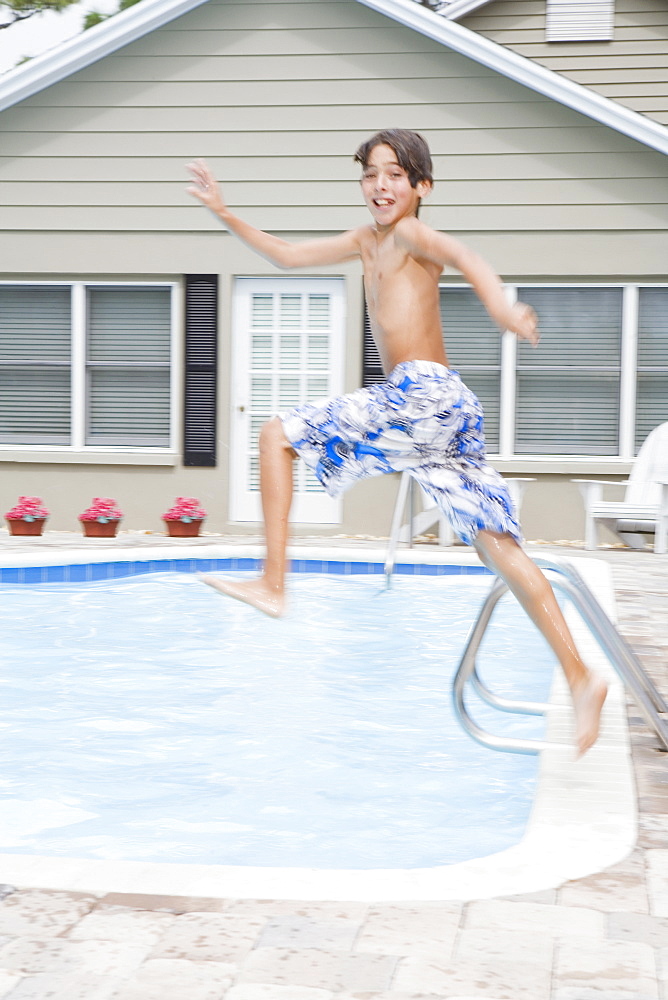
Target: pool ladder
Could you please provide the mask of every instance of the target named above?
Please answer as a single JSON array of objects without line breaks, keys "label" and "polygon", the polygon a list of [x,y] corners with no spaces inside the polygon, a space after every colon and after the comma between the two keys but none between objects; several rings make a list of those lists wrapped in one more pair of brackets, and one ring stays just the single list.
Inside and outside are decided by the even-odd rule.
[{"label": "pool ladder", "polygon": [[[656,734],[663,750],[668,750],[668,706],[636,656],[615,627],[577,570],[564,560],[537,558],[533,561],[542,568],[553,587],[566,595],[573,603],[632,697],[648,725]],[[486,732],[471,718],[465,703],[465,690],[469,681],[481,698],[491,706],[505,712],[544,717],[549,706],[541,703],[505,699],[495,694],[484,684],[477,671],[476,660],[479,647],[498,601],[509,589],[501,579],[496,578],[482,606],[470,633],[453,681],[453,701],[456,714],[464,729],[478,742],[489,749],[524,754],[537,754],[549,745],[543,741],[499,736]],[[401,524],[400,515],[395,517],[391,532],[385,566],[386,580],[389,588]],[[397,508],[405,506],[409,477],[402,477]]]},{"label": "pool ladder", "polygon": [[[556,559],[536,558],[535,562],[542,568],[554,588],[565,594],[572,602],[621,679],[649,726],[656,734],[664,750],[668,750],[668,706],[634,653],[614,626],[580,575],[571,565]],[[530,715],[545,715],[548,708],[546,704],[508,700],[493,693],[482,681],[476,667],[477,652],[495,607],[499,600],[509,589],[503,581],[496,578],[487,596],[470,633],[453,682],[453,700],[456,713],[464,729],[477,741],[490,749],[525,754],[536,754],[547,747],[546,742],[492,735],[484,730],[471,718],[465,703],[465,687],[470,682],[481,698],[493,707],[502,711]]]}]

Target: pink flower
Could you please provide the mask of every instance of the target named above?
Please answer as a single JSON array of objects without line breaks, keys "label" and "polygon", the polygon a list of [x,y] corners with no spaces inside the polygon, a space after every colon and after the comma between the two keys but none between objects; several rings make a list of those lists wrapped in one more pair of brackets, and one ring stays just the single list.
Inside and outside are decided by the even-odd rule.
[{"label": "pink flower", "polygon": [[79,521],[97,521],[104,523],[113,520],[120,520],[124,514],[119,507],[116,500],[109,498],[94,498],[91,506],[84,511],[79,517]]},{"label": "pink flower", "polygon": [[48,517],[50,512],[45,506],[41,498],[37,497],[20,496],[18,502],[4,517],[11,519],[22,519],[27,521],[31,521]]},{"label": "pink flower", "polygon": [[180,520],[187,523],[194,520],[201,520],[205,518],[207,513],[201,505],[197,498],[177,497],[174,505],[167,512],[162,515],[163,519],[167,521],[174,520],[172,521]]}]

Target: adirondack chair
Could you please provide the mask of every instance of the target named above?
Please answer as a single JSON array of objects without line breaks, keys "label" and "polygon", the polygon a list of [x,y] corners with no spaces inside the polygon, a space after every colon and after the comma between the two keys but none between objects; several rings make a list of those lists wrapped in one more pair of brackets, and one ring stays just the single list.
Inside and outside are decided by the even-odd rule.
[{"label": "adirondack chair", "polygon": [[654,533],[654,552],[658,554],[666,553],[668,541],[668,421],[658,426],[648,435],[635,461],[628,482],[613,484],[626,486],[624,500],[606,501],[602,499],[602,486],[611,484],[604,481],[575,479],[584,501],[586,519],[585,526],[585,549],[595,549],[598,543],[597,534],[597,523],[603,523],[620,537],[625,543],[634,548],[643,548],[648,534]]},{"label": "adirondack chair", "polygon": [[[424,509],[418,512],[414,510],[414,492],[417,484],[407,471],[401,477],[394,511],[390,536],[400,542],[411,543],[414,536],[424,533],[434,525],[438,525],[439,544],[448,546],[454,543],[455,535],[447,519],[433,501],[421,488],[417,491],[421,496]],[[527,483],[535,481],[529,478],[514,478],[505,480],[519,517],[524,491]],[[401,524],[407,501],[409,508],[407,521]]]}]

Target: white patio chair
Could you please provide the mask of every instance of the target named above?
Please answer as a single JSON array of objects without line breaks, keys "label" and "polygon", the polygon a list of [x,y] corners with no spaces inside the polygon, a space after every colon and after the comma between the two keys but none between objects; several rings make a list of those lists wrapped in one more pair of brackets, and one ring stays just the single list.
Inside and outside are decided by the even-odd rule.
[{"label": "white patio chair", "polygon": [[[415,536],[425,533],[435,525],[438,525],[439,544],[447,546],[452,545],[455,540],[455,535],[447,519],[429,496],[420,487],[419,491],[424,509],[418,512],[413,511],[414,489],[416,482],[408,472],[404,472],[401,477],[393,517],[390,537],[394,538],[397,531],[397,541],[410,544]],[[505,480],[517,512],[518,518],[526,485],[534,480],[530,478],[514,478]],[[407,498],[409,503],[408,520],[399,527],[406,506]]]},{"label": "white patio chair", "polygon": [[[646,438],[634,463],[629,479],[622,483],[610,483],[606,481],[574,479],[580,490],[585,505],[585,549],[596,549],[598,542],[597,523],[603,523],[632,548],[643,548],[648,534],[654,533],[654,552],[658,554],[666,553],[668,540],[668,421],[656,427]],[[626,485],[624,500],[608,501],[602,499],[603,485]]]}]

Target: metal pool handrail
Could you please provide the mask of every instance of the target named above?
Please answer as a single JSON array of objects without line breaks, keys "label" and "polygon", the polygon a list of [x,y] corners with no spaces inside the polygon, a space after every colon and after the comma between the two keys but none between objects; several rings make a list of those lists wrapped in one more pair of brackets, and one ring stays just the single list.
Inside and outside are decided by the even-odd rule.
[{"label": "metal pool handrail", "polygon": [[[539,558],[534,561],[543,569],[553,586],[568,596],[596,639],[637,705],[649,726],[654,730],[664,749],[668,751],[668,706],[634,653],[614,626],[578,571],[562,560]],[[503,699],[492,693],[481,681],[476,668],[476,655],[494,609],[498,601],[509,588],[503,581],[496,578],[472,628],[453,682],[453,700],[456,714],[465,730],[477,741],[490,749],[525,754],[536,754],[549,744],[542,741],[496,736],[485,731],[472,720],[465,705],[464,693],[467,684],[470,680],[480,696],[491,705],[503,711],[543,716],[549,706],[541,704]]]}]

